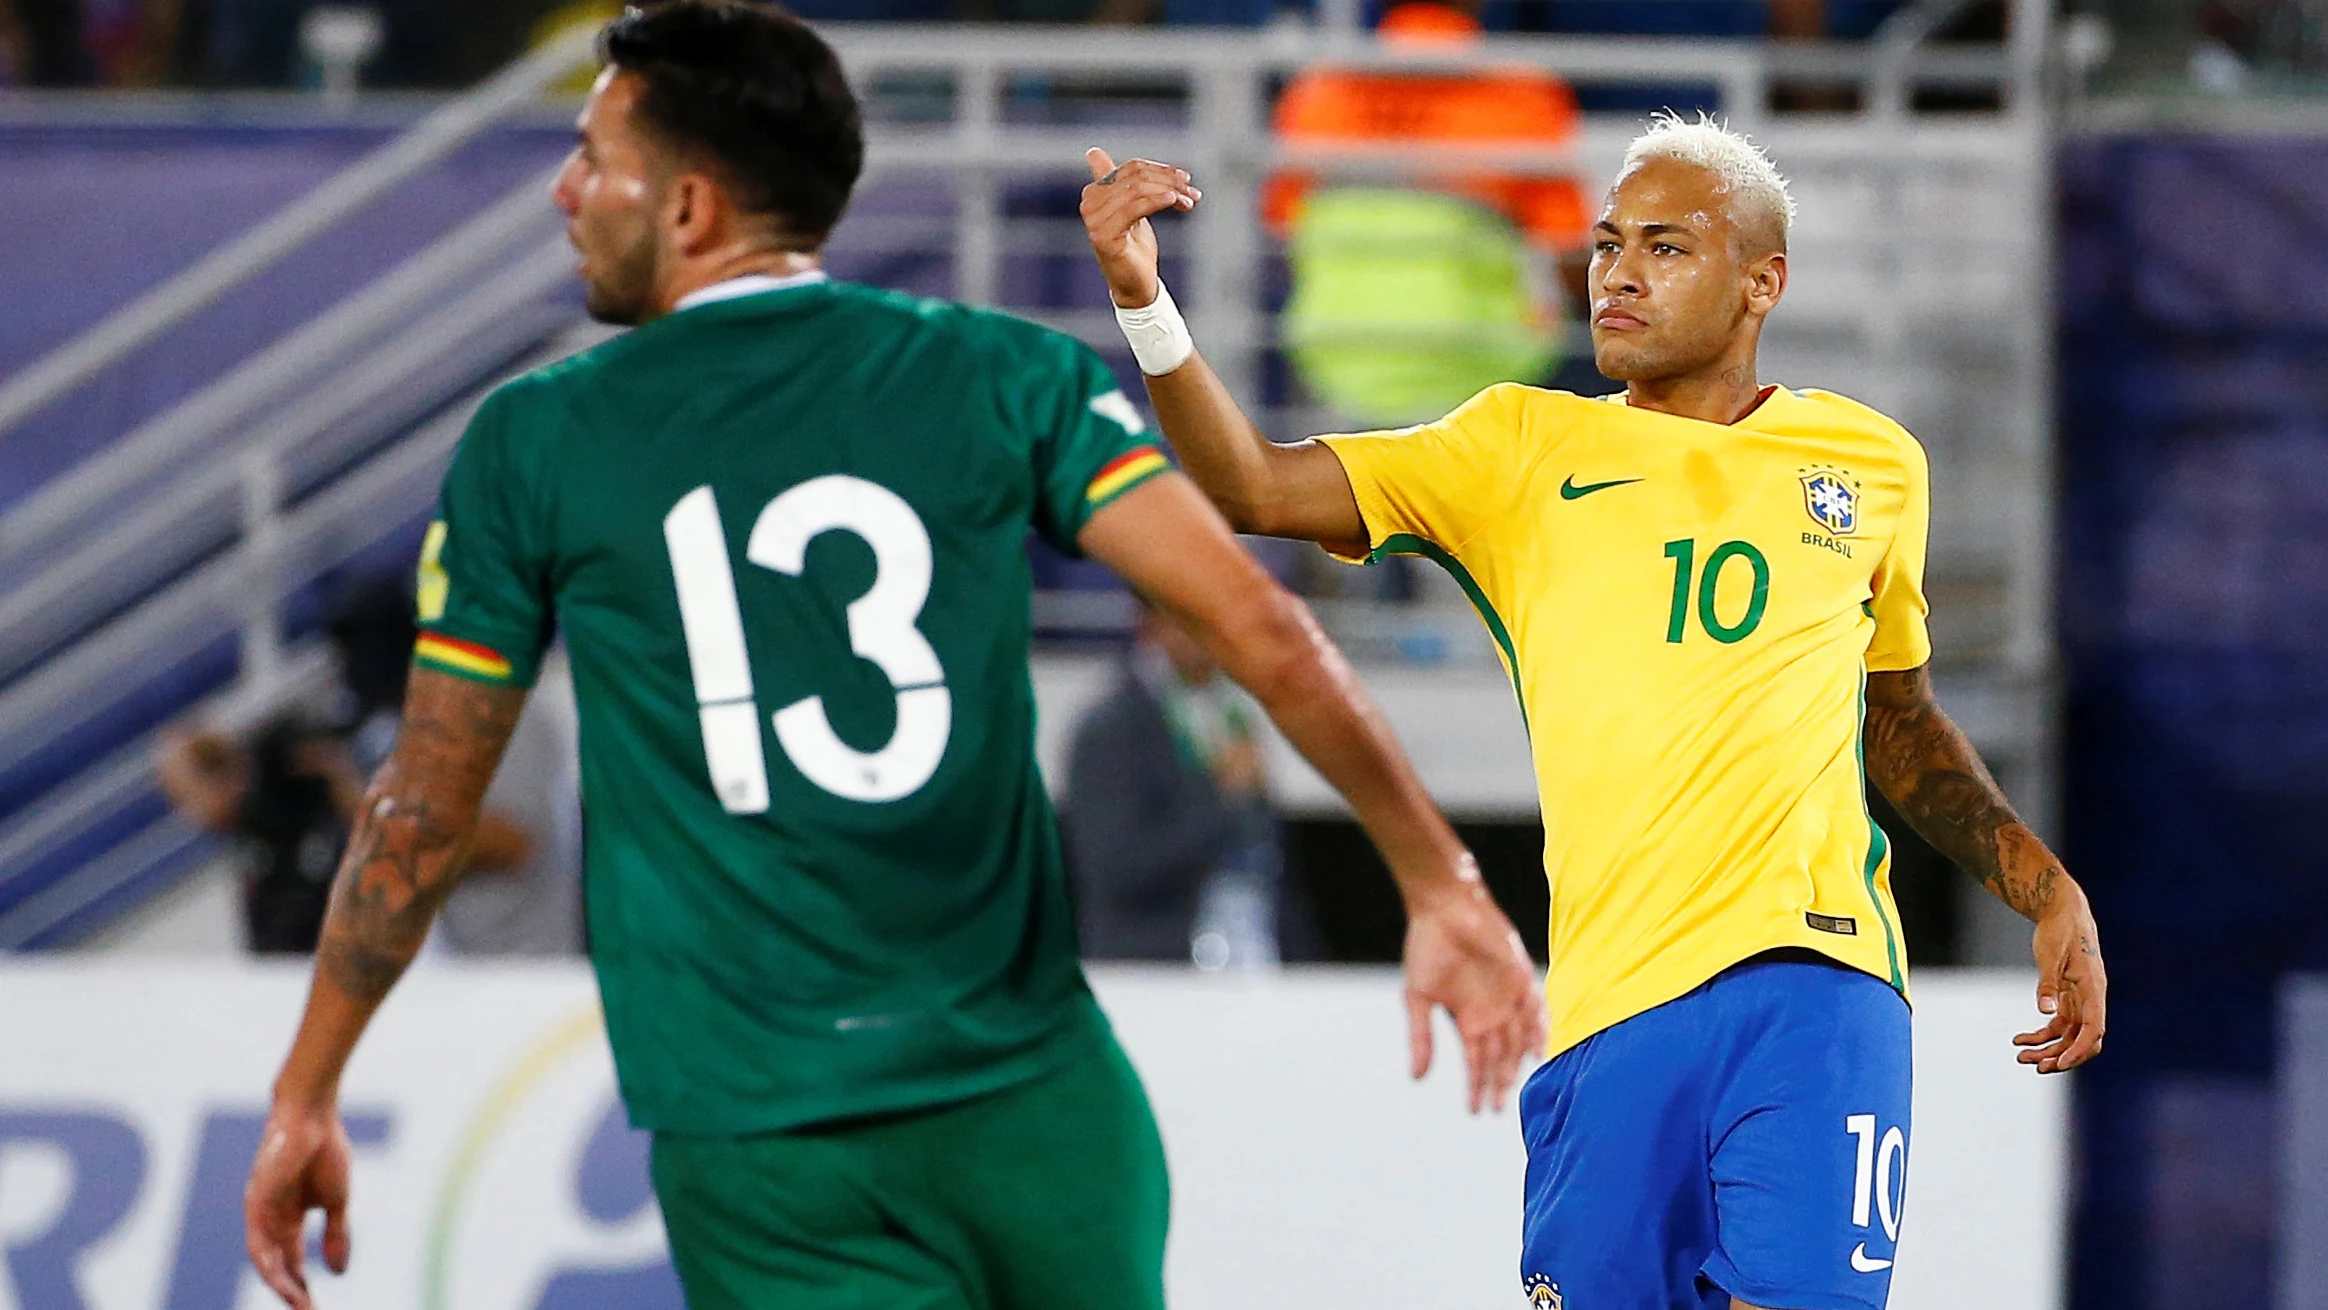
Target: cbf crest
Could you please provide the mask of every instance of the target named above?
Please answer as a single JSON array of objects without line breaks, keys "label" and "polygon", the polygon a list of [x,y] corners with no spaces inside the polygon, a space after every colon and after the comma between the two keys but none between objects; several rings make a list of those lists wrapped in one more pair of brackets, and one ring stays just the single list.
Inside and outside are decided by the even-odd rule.
[{"label": "cbf crest", "polygon": [[1800,474],[1807,514],[1831,537],[1842,537],[1854,534],[1857,528],[1859,483],[1848,474],[1837,469],[1811,469]]},{"label": "cbf crest", "polygon": [[1563,1301],[1558,1285],[1543,1274],[1534,1274],[1527,1277],[1524,1284],[1531,1310],[1563,1310]]}]

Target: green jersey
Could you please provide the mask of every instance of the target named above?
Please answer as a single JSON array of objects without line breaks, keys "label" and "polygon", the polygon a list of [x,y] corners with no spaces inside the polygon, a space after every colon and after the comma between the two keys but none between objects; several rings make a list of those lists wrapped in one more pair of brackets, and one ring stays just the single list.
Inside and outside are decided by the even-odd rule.
[{"label": "green jersey", "polygon": [[579,712],[591,947],[623,1093],[635,1122],[658,1131],[740,1134],[947,1103],[1030,1079],[1077,1053],[1096,1016],[1078,966],[1054,817],[1035,762],[1028,530],[1067,552],[1094,510],[1168,467],[1135,410],[1095,354],[1067,337],[1008,317],[811,278],[750,281],[499,389],[480,407],[453,460],[423,558],[421,664],[461,676],[527,685],[554,631],[567,643]]}]

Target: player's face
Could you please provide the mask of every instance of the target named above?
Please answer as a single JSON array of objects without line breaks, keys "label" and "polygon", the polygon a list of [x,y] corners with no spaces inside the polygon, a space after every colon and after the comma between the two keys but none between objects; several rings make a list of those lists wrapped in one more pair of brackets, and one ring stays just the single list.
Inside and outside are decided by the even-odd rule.
[{"label": "player's face", "polygon": [[1740,334],[1754,330],[1747,311],[1754,283],[1717,176],[1707,170],[1669,159],[1653,159],[1619,177],[1594,228],[1589,282],[1592,298],[1591,332],[1597,369],[1611,380],[1634,382],[1680,377],[1720,363]]},{"label": "player's face", "polygon": [[567,216],[567,236],[579,254],[578,272],[584,283],[587,312],[601,322],[628,326],[643,321],[652,306],[658,267],[659,237],[656,219],[663,197],[664,171],[634,125],[633,112],[641,88],[636,78],[609,67],[598,77],[577,125],[577,144],[563,165],[552,191],[556,204]]}]

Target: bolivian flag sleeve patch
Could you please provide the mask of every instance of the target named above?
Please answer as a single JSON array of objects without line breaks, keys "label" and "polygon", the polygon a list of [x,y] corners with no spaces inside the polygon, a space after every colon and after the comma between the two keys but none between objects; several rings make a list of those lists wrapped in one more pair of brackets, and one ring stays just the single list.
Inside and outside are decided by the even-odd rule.
[{"label": "bolivian flag sleeve patch", "polygon": [[1149,478],[1170,468],[1169,462],[1160,449],[1154,446],[1140,446],[1124,453],[1103,466],[1088,486],[1086,494],[1089,506],[1096,511]]},{"label": "bolivian flag sleeve patch", "polygon": [[474,679],[495,682],[508,682],[513,674],[511,664],[503,655],[487,647],[431,632],[423,632],[415,647],[415,662],[438,670]]}]

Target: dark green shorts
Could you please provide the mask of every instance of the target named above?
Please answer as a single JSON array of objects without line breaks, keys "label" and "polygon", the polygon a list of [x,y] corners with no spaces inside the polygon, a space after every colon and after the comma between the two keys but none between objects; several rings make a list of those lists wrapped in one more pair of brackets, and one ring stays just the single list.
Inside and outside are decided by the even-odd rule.
[{"label": "dark green shorts", "polygon": [[651,1170],[676,1265],[692,1310],[1162,1310],[1168,1187],[1161,1140],[1136,1074],[1112,1037],[1102,1036],[1071,1064],[1031,1082],[964,1103],[907,1115],[746,1137],[656,1134]]}]

